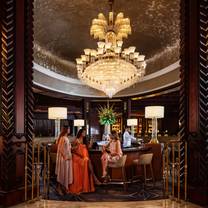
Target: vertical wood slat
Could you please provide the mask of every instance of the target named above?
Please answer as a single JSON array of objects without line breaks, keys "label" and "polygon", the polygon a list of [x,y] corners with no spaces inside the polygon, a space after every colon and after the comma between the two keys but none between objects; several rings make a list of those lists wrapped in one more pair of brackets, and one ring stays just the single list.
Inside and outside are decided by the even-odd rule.
[{"label": "vertical wood slat", "polygon": [[[33,86],[33,34],[34,36],[33,27],[33,18],[34,0],[26,0],[25,3],[25,52],[24,57],[25,63],[24,61],[25,79],[25,84],[24,82],[25,90],[25,118],[26,122],[25,125],[25,129],[26,137],[28,145],[28,154],[32,156],[32,145],[34,134],[34,120],[33,122],[34,116],[34,97],[32,88]],[[32,157],[28,157],[28,178],[30,184],[32,181],[31,174],[32,176]]]},{"label": "vertical wood slat", "polygon": [[24,13],[25,4],[25,0],[19,0],[16,4],[16,13],[15,17],[17,26],[15,27],[16,31],[15,32],[16,36],[15,47],[15,54],[16,58],[15,60],[16,64],[15,83],[15,117],[16,133],[19,134],[23,134],[25,133],[24,129],[25,125],[25,118],[24,120],[25,114],[25,106],[24,99],[25,95],[24,91],[24,58],[25,46],[24,35],[25,30],[24,25],[25,27],[24,21],[25,15],[24,17],[25,11]]},{"label": "vertical wood slat", "polygon": [[[189,41],[188,36],[189,38],[189,28],[188,24],[189,20],[189,5],[188,0],[181,0],[180,3],[180,86],[179,95],[180,93],[179,100],[179,133],[180,141],[186,141],[188,136],[188,85],[188,76],[189,60],[188,62],[189,57],[188,53],[189,49],[189,44],[188,46]],[[182,144],[181,147],[180,151],[181,155],[180,166],[182,167],[180,171],[181,178],[183,178],[184,170],[184,149]]]}]

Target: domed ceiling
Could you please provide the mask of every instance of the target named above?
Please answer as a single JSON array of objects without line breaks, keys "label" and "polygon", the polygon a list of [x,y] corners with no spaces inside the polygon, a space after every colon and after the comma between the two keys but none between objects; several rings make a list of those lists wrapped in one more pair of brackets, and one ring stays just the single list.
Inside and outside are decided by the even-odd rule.
[{"label": "domed ceiling", "polygon": [[[97,48],[97,41],[92,38],[89,32],[92,20],[97,17],[98,13],[102,12],[107,16],[109,8],[108,0],[35,0],[34,9],[34,41],[35,83],[40,85],[46,83],[45,76],[51,71],[63,76],[66,77],[66,82],[71,82],[71,92],[67,91],[70,94],[84,96],[84,89],[87,96],[105,96],[102,92],[92,89],[81,84],[77,79],[77,75],[75,59],[82,54],[84,48]],[[178,81],[179,39],[179,0],[168,1],[164,0],[115,0],[114,9],[115,13],[124,12],[125,17],[129,17],[131,22],[132,30],[132,34],[126,39],[124,39],[124,47],[135,45],[138,51],[146,55],[147,62],[146,75],[153,75],[152,77],[164,76],[165,72],[157,74],[160,71],[166,69],[166,72],[171,73],[166,79],[175,79],[173,80],[167,80],[171,83]],[[123,96],[140,93],[141,83],[139,83],[128,89],[126,89],[117,95]],[[168,70],[168,66],[172,66],[172,70]],[[61,86],[59,86],[59,91],[61,92]],[[40,73],[45,73],[42,77]],[[54,88],[52,85],[48,88]],[[65,87],[62,92],[66,91]],[[173,70],[176,73],[173,75]],[[36,70],[37,68],[42,70]]]}]

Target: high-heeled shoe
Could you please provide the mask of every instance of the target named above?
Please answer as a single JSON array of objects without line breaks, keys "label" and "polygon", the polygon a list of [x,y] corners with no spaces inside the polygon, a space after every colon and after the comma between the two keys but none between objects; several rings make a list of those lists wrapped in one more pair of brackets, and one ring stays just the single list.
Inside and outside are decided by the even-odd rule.
[{"label": "high-heeled shoe", "polygon": [[105,174],[100,177],[102,178],[106,178],[107,174],[108,175],[106,171]]},{"label": "high-heeled shoe", "polygon": [[102,184],[94,174],[93,178],[95,185],[101,185]]},{"label": "high-heeled shoe", "polygon": [[107,174],[104,178],[103,176],[103,182],[104,184],[109,182],[110,178],[111,177]]}]

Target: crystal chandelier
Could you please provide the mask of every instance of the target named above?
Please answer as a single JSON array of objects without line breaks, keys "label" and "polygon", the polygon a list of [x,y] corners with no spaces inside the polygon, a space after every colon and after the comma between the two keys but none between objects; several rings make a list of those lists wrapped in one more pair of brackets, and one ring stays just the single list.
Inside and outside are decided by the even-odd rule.
[{"label": "crystal chandelier", "polygon": [[144,55],[140,55],[139,52],[135,52],[136,47],[132,46],[128,48],[122,49],[123,42],[123,38],[127,38],[131,33],[131,29],[130,22],[129,18],[124,18],[124,13],[118,13],[116,17],[112,9],[113,1],[114,0],[110,0],[109,3],[110,3],[111,11],[109,12],[108,19],[101,13],[98,14],[98,18],[92,20],[92,25],[90,29],[90,33],[95,39],[99,39],[99,42],[97,42],[98,48],[96,49],[84,49],[84,55],[81,55],[81,58],[76,58],[77,65],[78,77],[82,82],[91,87],[102,91],[111,98],[118,92],[132,85],[137,82],[140,78],[144,76],[145,72],[146,64]]}]

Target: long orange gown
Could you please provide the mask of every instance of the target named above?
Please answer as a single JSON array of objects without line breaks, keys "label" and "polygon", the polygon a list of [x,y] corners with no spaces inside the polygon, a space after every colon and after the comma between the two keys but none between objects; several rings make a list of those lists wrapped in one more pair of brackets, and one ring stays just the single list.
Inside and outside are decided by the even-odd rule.
[{"label": "long orange gown", "polygon": [[76,146],[76,147],[72,155],[73,173],[73,183],[69,185],[69,192],[77,194],[87,192],[94,192],[95,190],[94,183],[92,175],[89,170],[89,164],[88,166],[89,160],[89,156],[88,151],[86,147],[86,145],[79,143],[78,140],[75,140],[74,142]]}]

